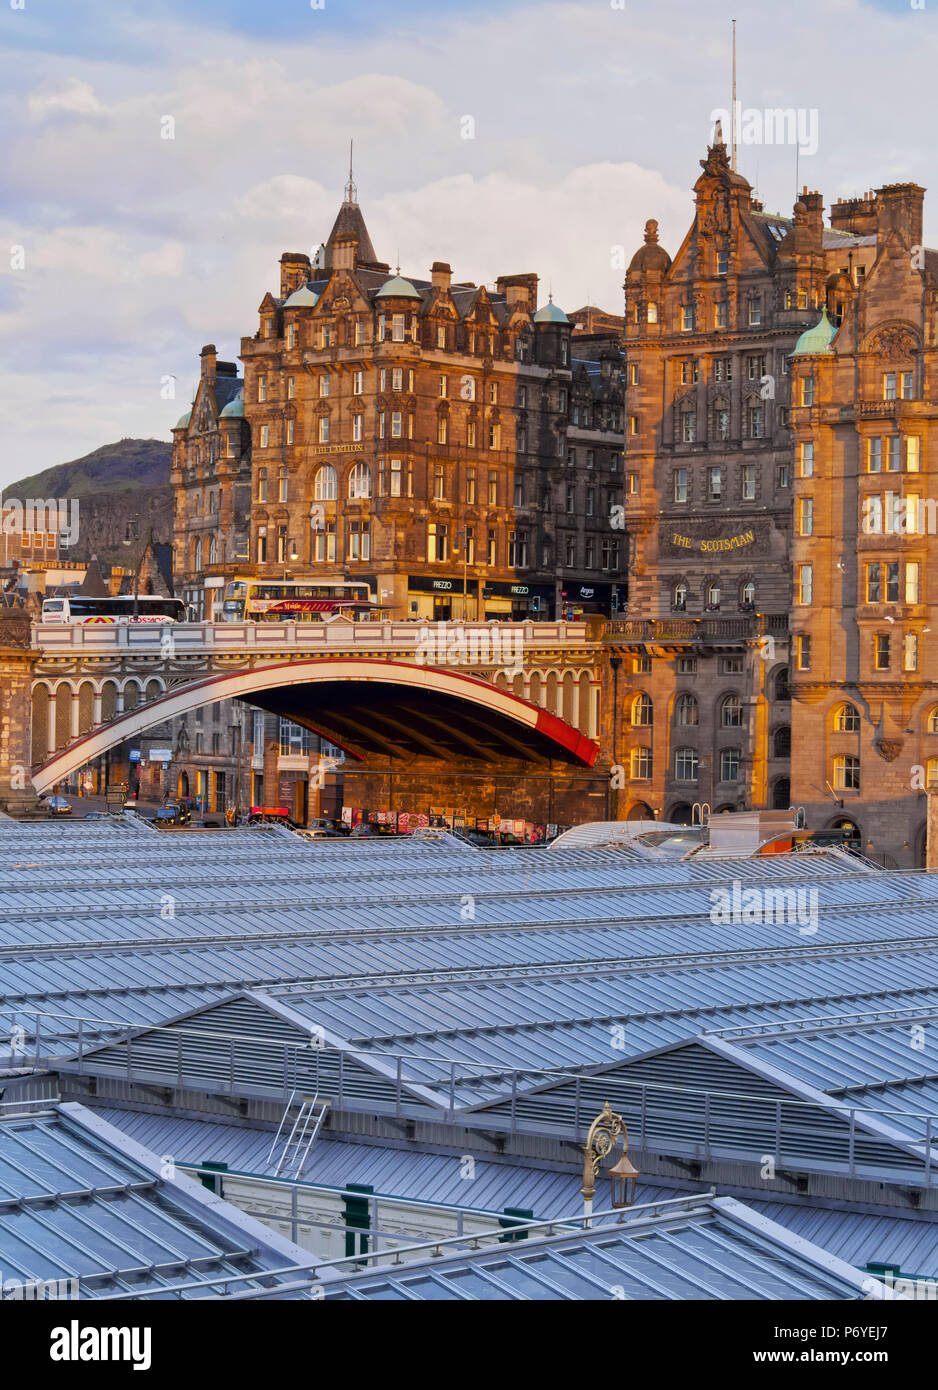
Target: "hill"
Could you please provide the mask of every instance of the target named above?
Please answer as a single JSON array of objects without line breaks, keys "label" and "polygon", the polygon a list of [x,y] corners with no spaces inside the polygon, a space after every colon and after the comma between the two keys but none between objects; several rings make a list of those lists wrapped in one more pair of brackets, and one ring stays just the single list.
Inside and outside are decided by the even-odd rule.
[{"label": "hill", "polygon": [[5,487],[6,497],[29,498],[79,498],[79,541],[62,555],[69,560],[86,561],[96,554],[102,563],[135,567],[151,529],[156,542],[169,542],[172,536],[172,491],[168,481],[172,446],[161,440],[128,438],[99,448],[78,459],[55,466]]}]

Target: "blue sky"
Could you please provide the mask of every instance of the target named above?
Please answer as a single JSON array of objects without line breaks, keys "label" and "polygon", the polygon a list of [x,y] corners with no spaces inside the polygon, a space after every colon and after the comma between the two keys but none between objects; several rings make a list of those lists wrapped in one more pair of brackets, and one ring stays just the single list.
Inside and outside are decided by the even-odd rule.
[{"label": "blue sky", "polygon": [[[644,220],[657,217],[664,246],[675,251],[692,215],[691,189],[708,139],[711,111],[729,103],[729,17],[738,17],[740,100],[745,108],[795,107],[818,113],[818,152],[799,158],[800,180],[832,199],[905,178],[933,184],[938,0],[923,10],[898,0],[789,0],[784,7],[735,2],[725,13],[694,0],[464,0],[329,0],[317,11],[305,0],[25,0],[21,11],[0,0],[0,116],[6,136],[0,179],[0,247],[22,247],[20,267],[0,253],[0,424],[5,442],[0,485],[125,435],[164,437],[188,404],[201,344],[214,340],[223,356],[235,357],[266,289],[275,289],[282,250],[313,250],[327,234],[343,191],[349,136],[354,136],[360,200],[380,257],[422,276],[434,259],[450,260],[458,277],[491,284],[498,274],[536,270],[566,309],[591,301],[621,312],[621,259],[640,245]],[[789,212],[795,195],[795,151],[790,145],[742,145],[739,164],[771,210]],[[938,196],[926,199],[926,241],[938,245]],[[462,139],[465,115],[475,121],[474,139]],[[174,120],[173,140],[161,139],[166,116]]]}]

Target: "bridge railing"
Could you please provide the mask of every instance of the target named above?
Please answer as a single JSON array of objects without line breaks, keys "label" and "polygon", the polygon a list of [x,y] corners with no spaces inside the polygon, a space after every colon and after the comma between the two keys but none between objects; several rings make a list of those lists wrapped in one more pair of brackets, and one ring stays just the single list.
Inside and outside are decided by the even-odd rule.
[{"label": "bridge railing", "polygon": [[514,635],[523,627],[525,645],[536,647],[582,643],[588,639],[588,625],[584,622],[503,623],[447,621],[441,624],[414,620],[410,621],[343,623],[288,623],[101,624],[33,624],[31,645],[40,651],[55,654],[79,652],[90,654],[105,652],[140,654],[160,654],[170,637],[173,651],[238,652],[303,651],[323,649],[373,651],[417,648],[425,631],[476,634],[478,646],[484,633],[490,638],[499,630]]}]

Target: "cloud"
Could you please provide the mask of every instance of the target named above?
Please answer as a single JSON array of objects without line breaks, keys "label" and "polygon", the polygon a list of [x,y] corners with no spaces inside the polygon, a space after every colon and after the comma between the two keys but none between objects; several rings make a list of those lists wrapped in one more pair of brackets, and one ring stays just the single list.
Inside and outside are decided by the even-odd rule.
[{"label": "cloud", "polygon": [[97,98],[91,85],[77,78],[70,78],[61,88],[45,91],[36,91],[29,95],[28,106],[30,116],[35,120],[42,120],[54,115],[99,116],[106,114],[106,109]]}]

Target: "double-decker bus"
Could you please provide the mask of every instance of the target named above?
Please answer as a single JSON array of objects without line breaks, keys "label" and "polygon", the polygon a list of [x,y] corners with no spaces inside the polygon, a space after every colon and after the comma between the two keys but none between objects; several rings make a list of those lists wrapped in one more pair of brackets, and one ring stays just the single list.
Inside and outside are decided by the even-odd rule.
[{"label": "double-decker bus", "polygon": [[223,605],[223,619],[230,622],[240,621],[261,622],[265,621],[320,622],[339,613],[353,621],[380,620],[387,616],[387,611],[379,607],[367,582],[347,581],[272,580],[236,577],[227,585]]},{"label": "double-decker bus", "polygon": [[152,595],[90,596],[75,594],[45,598],[42,604],[41,619],[42,623],[172,623],[189,621],[190,615],[185,604],[180,599]]}]

